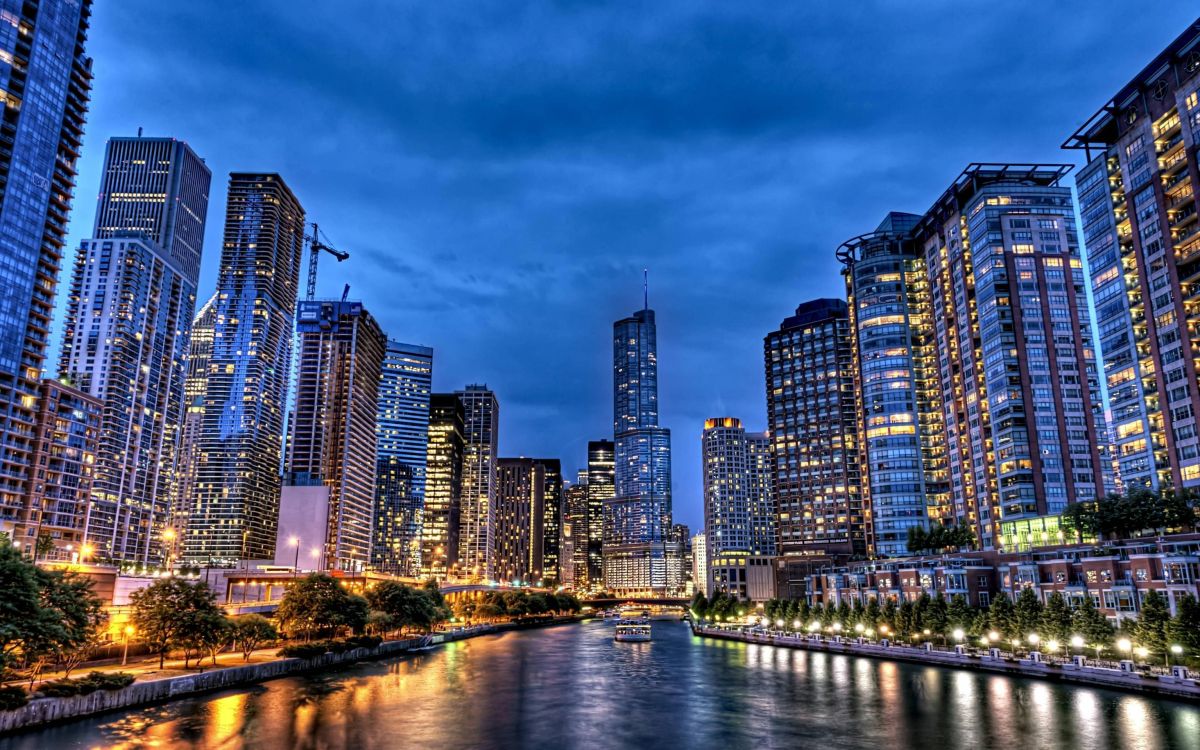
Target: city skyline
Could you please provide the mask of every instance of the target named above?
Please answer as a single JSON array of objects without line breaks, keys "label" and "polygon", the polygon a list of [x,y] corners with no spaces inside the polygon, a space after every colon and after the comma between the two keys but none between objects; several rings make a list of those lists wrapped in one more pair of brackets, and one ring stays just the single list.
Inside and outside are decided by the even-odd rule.
[{"label": "city skyline", "polygon": [[[74,248],[91,232],[104,143],[110,136],[145,134],[181,138],[205,158],[215,177],[208,222],[219,223],[227,172],[245,169],[278,171],[351,261],[324,267],[318,296],[335,297],[350,282],[353,297],[375,307],[388,335],[436,347],[440,360],[433,389],[450,392],[467,382],[489,382],[506,406],[502,454],[561,455],[566,477],[585,464],[587,440],[604,435],[608,421],[607,326],[640,302],[640,269],[648,267],[661,330],[663,425],[690,442],[707,416],[733,413],[755,430],[766,427],[756,342],[802,299],[842,295],[843,286],[829,249],[896,209],[919,213],[965,163],[979,160],[1084,161],[1058,149],[1062,139],[1194,19],[1190,7],[1166,6],[1155,17],[1129,17],[1120,2],[1090,4],[1061,44],[1031,46],[1014,35],[1038,9],[981,8],[969,32],[948,35],[954,19],[940,7],[778,14],[761,7],[683,12],[669,4],[647,22],[638,43],[671,42],[643,71],[615,61],[596,44],[624,20],[620,13],[600,9],[580,19],[546,11],[522,22],[490,13],[501,27],[478,34],[480,46],[498,44],[519,22],[587,44],[569,70],[582,94],[552,84],[550,106],[578,127],[587,99],[603,93],[619,143],[590,128],[577,137],[545,126],[517,135],[536,109],[504,101],[489,100],[487,87],[511,81],[522,54],[541,62],[565,55],[564,42],[537,53],[510,49],[494,72],[472,53],[446,82],[465,104],[433,98],[428,115],[412,116],[431,81],[446,75],[444,54],[404,32],[419,61],[408,84],[371,81],[401,95],[404,116],[346,100],[308,66],[289,72],[278,61],[313,57],[278,3],[224,19],[132,1],[94,13],[88,47],[105,94],[91,102],[67,247]],[[699,529],[701,516],[700,463],[695,451],[676,451],[673,481],[676,519]],[[840,26],[852,41],[898,62],[896,71],[845,59],[819,38]],[[498,355],[547,319],[573,322],[546,328],[543,346],[518,363]],[[196,306],[214,290],[221,232],[209,227]],[[568,215],[535,199],[538,180],[560,191],[559,167],[581,179],[566,195]],[[723,93],[741,76],[768,81],[734,96],[733,105],[704,104],[708,73]],[[966,84],[985,70],[995,84],[969,108],[970,85],[934,100],[945,75]],[[770,54],[795,55],[811,80],[770,81]],[[263,49],[249,60],[230,51],[231,40],[250,25],[268,30]],[[1012,107],[1032,70],[1051,71],[1037,107]],[[368,45],[335,65],[382,70],[387,50]],[[397,24],[365,10],[336,20],[360,33]],[[673,95],[639,81],[678,65],[683,94]],[[217,78],[229,81],[226,94],[203,109],[185,105]],[[448,32],[469,22],[449,11],[411,10]],[[300,122],[272,140],[234,124]],[[700,32],[726,20],[711,54],[697,48]],[[766,50],[723,73],[716,65],[751,46]],[[521,199],[509,209],[488,196],[507,184]],[[520,87],[522,95],[557,82],[542,71]],[[948,57],[920,51],[934,37],[955,47]],[[689,375],[718,365],[728,374],[719,381]],[[596,223],[606,206],[620,218],[612,229]],[[450,289],[464,294],[460,311],[443,304]],[[403,304],[383,308],[392,287],[404,290]],[[619,154],[630,146],[647,159],[643,168]],[[61,303],[50,338],[57,350],[62,330]],[[902,125],[902,99],[922,116]],[[863,94],[840,104],[829,100],[857,86]],[[1124,43],[1114,47],[1105,36],[1119,24]],[[718,244],[704,245],[697,232],[712,229]],[[1011,72],[991,65],[999,55],[1011,60]],[[609,84],[597,72],[606,67],[620,78]],[[350,178],[355,172],[374,175],[365,186]],[[944,122],[936,138],[922,122]],[[440,136],[427,118],[445,116]],[[374,168],[382,148],[388,167]],[[1080,68],[1080,58],[1105,61]]]}]

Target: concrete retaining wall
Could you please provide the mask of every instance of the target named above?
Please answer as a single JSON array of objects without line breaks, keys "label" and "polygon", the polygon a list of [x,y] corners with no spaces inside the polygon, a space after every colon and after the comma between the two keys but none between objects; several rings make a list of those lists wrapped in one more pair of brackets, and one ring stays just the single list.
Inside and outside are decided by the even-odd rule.
[{"label": "concrete retaining wall", "polygon": [[[254,664],[214,669],[205,672],[136,682],[119,690],[99,690],[88,695],[53,698],[34,698],[24,707],[9,711],[0,711],[0,734],[100,713],[166,701],[178,697],[219,690],[305,672],[330,669],[363,660],[385,658],[431,644],[431,636],[384,642],[374,649],[358,648],[339,654],[329,653],[310,659],[289,658]],[[492,632],[491,627],[447,633],[444,640],[458,640]]]},{"label": "concrete retaining wall", "polygon": [[1140,692],[1193,701],[1200,701],[1200,685],[1193,679],[1179,680],[1170,676],[1149,676],[1101,667],[1077,667],[1071,664],[1034,663],[1028,660],[1015,661],[979,656],[896,645],[885,646],[869,643],[860,644],[847,639],[837,642],[814,636],[781,636],[747,633],[714,628],[693,626],[693,632],[698,636],[761,644],[908,662],[927,665],[1001,673],[1013,676],[1067,682],[1121,690]]}]

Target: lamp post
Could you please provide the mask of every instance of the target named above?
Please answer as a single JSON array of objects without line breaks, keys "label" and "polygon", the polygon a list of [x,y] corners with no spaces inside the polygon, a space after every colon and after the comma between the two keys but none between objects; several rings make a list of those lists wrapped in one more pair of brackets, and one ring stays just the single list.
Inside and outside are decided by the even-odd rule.
[{"label": "lamp post", "polygon": [[1174,644],[1169,647],[1166,653],[1167,666],[1169,667],[1170,665],[1171,656],[1178,658],[1183,654],[1183,647],[1178,644]]},{"label": "lamp post", "polygon": [[299,552],[301,540],[298,536],[291,536],[290,542],[294,547],[294,557],[293,578],[298,577],[298,566]]},{"label": "lamp post", "polygon": [[130,625],[126,625],[123,630],[124,636],[124,642],[123,655],[121,665],[126,667],[127,663],[129,642],[130,637],[134,632],[134,627]]},{"label": "lamp post", "polygon": [[176,532],[174,528],[170,527],[166,527],[162,532],[162,536],[167,548],[166,566],[169,573],[173,570],[174,544],[176,537]]}]

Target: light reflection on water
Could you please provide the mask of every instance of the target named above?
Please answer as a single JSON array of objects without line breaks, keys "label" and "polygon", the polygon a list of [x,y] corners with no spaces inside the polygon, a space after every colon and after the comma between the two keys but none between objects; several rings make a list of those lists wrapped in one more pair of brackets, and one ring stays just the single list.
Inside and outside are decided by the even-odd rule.
[{"label": "light reflection on water", "polygon": [[390,662],[366,663],[344,672],[283,679],[249,688],[83,721],[0,740],[0,750],[56,750],[60,748],[143,747],[236,750],[243,748],[587,748],[591,750],[661,747],[689,748],[955,750],[962,748],[1017,748],[1021,750],[1087,750],[1200,748],[1200,708],[1133,695],[890,662],[693,638],[683,625],[657,623],[652,644],[614,644],[610,624],[588,624],[486,637]]}]

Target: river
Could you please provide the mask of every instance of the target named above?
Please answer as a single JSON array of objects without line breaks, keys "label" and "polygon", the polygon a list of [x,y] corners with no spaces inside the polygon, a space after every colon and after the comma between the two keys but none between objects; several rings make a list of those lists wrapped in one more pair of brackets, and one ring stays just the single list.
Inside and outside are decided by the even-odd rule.
[{"label": "river", "polygon": [[1200,707],[1142,696],[1000,676],[845,656],[694,638],[683,623],[655,623],[652,644],[615,644],[609,623],[590,623],[487,636],[444,646],[420,655],[363,664],[344,671],[281,679],[246,689],[217,693],[154,707],[112,714],[1,739],[0,750],[56,750],[69,748],[138,747],[227,749],[246,748],[530,748],[538,750],[661,748],[735,750],[739,748],[935,750],[979,749],[1070,750],[1200,748]]}]

